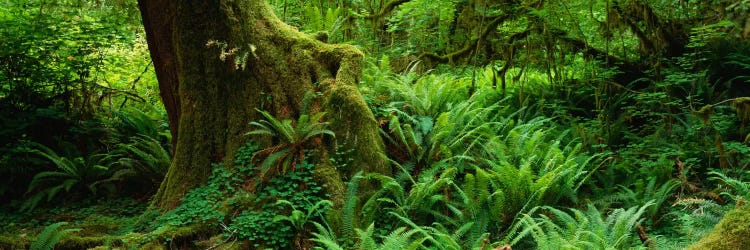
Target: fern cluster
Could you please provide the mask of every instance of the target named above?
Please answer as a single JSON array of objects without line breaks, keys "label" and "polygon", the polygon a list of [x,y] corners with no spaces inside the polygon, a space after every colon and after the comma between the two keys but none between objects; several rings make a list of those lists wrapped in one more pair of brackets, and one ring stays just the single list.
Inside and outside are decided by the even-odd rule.
[{"label": "fern cluster", "polygon": [[541,209],[549,213],[549,215],[541,214],[536,218],[526,215],[522,219],[523,230],[516,236],[514,243],[528,235],[536,242],[536,249],[648,249],[637,239],[636,228],[643,219],[641,217],[653,203],[649,202],[647,204],[626,209],[614,209],[603,219],[602,212],[592,205],[588,206],[587,210],[583,211],[575,209],[570,209],[570,213],[551,207],[540,207],[533,210]]}]

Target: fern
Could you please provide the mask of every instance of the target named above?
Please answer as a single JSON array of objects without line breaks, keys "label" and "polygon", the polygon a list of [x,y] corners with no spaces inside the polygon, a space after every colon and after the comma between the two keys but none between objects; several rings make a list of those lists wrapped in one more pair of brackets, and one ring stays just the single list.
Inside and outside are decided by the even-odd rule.
[{"label": "fern", "polygon": [[313,249],[326,249],[331,250],[350,249],[373,250],[386,250],[397,249],[414,250],[423,248],[422,244],[426,238],[422,237],[415,238],[414,236],[419,230],[413,229],[408,231],[403,227],[397,229],[382,237],[383,238],[381,244],[375,237],[375,229],[374,224],[370,224],[365,230],[356,229],[357,239],[356,243],[350,248],[343,247],[335,240],[335,236],[330,229],[327,229],[318,223],[314,223],[319,232],[317,233],[313,233],[314,238],[312,240],[326,247],[325,248],[318,246]]},{"label": "fern", "polygon": [[275,205],[287,205],[291,207],[292,211],[290,215],[278,215],[274,217],[273,222],[283,221],[287,221],[292,224],[293,227],[298,230],[302,230],[309,220],[314,216],[319,214],[334,204],[328,200],[321,200],[309,207],[307,211],[303,211],[299,210],[295,207],[293,203],[287,200],[278,200]]},{"label": "fern", "polygon": [[40,144],[36,144],[37,149],[32,152],[50,161],[57,169],[53,171],[44,171],[36,174],[29,184],[27,193],[35,193],[33,198],[26,201],[20,210],[33,210],[46,195],[46,201],[50,201],[61,191],[69,192],[74,188],[82,188],[84,187],[92,193],[96,193],[96,188],[93,184],[97,181],[103,178],[108,171],[108,168],[97,163],[96,155],[87,158],[79,157],[71,158],[60,156],[51,149]]},{"label": "fern", "polygon": [[467,238],[469,242],[474,241],[481,238],[483,234],[495,225],[499,224],[505,215],[505,194],[499,182],[498,176],[493,172],[480,169],[476,169],[476,175],[468,174],[465,175],[462,189],[457,189],[458,196],[460,197],[461,203],[455,205],[462,208],[465,212],[461,213],[460,221],[463,223],[472,222],[472,226],[467,229]]},{"label": "fern", "polygon": [[318,247],[313,248],[316,249],[341,250],[346,249],[340,245],[337,238],[337,235],[334,230],[329,227],[325,227],[319,223],[315,222],[312,222],[315,227],[316,227],[318,231],[317,233],[313,232],[312,235],[315,236],[311,240],[320,244],[326,248]]},{"label": "fern", "polygon": [[155,139],[147,136],[140,135],[132,137],[130,143],[122,144],[118,145],[117,148],[105,156],[101,162],[109,162],[108,168],[117,170],[110,178],[96,182],[92,185],[98,185],[111,182],[118,181],[131,177],[135,177],[139,180],[146,180],[154,187],[158,186],[161,182],[167,171],[171,163],[171,156],[167,149],[163,147],[161,143]]},{"label": "fern", "polygon": [[[462,225],[455,230],[451,232],[449,228],[445,227],[440,223],[433,223],[432,226],[419,226],[409,218],[396,214],[392,214],[405,224],[412,228],[412,230],[421,234],[424,240],[422,244],[424,248],[431,249],[451,250],[468,249],[478,249],[482,245],[486,244],[485,240],[488,236],[488,233],[482,234],[478,239],[466,239],[465,237],[468,231],[474,226],[474,222],[468,222]],[[468,242],[467,245],[463,243]]]},{"label": "fern", "polygon": [[680,233],[685,236],[687,242],[695,242],[710,232],[714,227],[731,208],[727,206],[722,206],[710,200],[690,198],[677,200],[674,205],[682,207],[682,210],[674,210],[670,213],[680,225]]},{"label": "fern", "polygon": [[418,231],[413,229],[408,231],[403,227],[396,229],[384,237],[382,244],[376,244],[372,237],[374,229],[374,224],[372,224],[364,231],[357,229],[360,241],[360,243],[357,247],[357,249],[389,250],[392,249],[403,249],[414,250],[420,248],[424,238],[421,238],[412,240],[411,237]]},{"label": "fern", "polygon": [[331,35],[336,35],[340,30],[344,21],[344,16],[340,7],[334,8],[326,8],[324,13],[319,7],[308,4],[304,6],[302,13],[306,20],[303,29],[311,33],[319,31],[324,31]]},{"label": "fern", "polygon": [[657,217],[661,214],[663,204],[671,197],[673,196],[673,192],[679,187],[680,183],[677,179],[672,179],[657,186],[656,178],[649,178],[648,183],[644,186],[642,182],[637,182],[633,189],[624,186],[620,186],[621,191],[613,196],[613,200],[621,202],[626,207],[641,205],[651,202],[654,204],[648,208],[646,216],[650,222],[656,224],[661,220]]},{"label": "fern", "polygon": [[708,175],[714,175],[708,179],[714,180],[718,180],[726,185],[726,191],[721,193],[730,197],[736,201],[742,199],[747,201],[750,200],[750,182],[734,178],[728,176],[723,173],[716,171],[710,171]]},{"label": "fern", "polygon": [[357,191],[359,187],[359,180],[362,176],[360,171],[353,176],[351,181],[348,184],[343,208],[342,213],[343,213],[342,220],[342,234],[346,240],[352,239],[355,231],[355,227],[356,219],[355,215],[359,200],[357,196]]},{"label": "fern", "polygon": [[73,233],[82,230],[77,228],[69,229],[59,229],[59,228],[68,224],[67,222],[58,222],[47,226],[38,234],[33,242],[30,247],[31,250],[52,250],[57,243],[62,239]]},{"label": "fern", "polygon": [[336,135],[330,130],[326,129],[328,122],[319,122],[326,113],[323,112],[312,115],[303,114],[295,121],[289,119],[281,120],[277,119],[265,111],[257,110],[266,119],[249,123],[257,128],[245,134],[248,135],[265,135],[274,137],[280,140],[279,144],[257,151],[253,157],[259,157],[264,158],[261,164],[261,171],[260,175],[262,179],[270,172],[278,172],[285,173],[291,168],[304,159],[305,155],[304,151],[307,144],[311,139],[326,135],[333,137]]},{"label": "fern", "polygon": [[159,124],[146,113],[137,109],[128,108],[112,112],[114,119],[108,124],[113,128],[116,135],[123,138],[130,138],[136,136],[144,136],[150,138],[158,138],[162,135],[167,135],[170,133],[165,133],[163,128],[160,128]]},{"label": "fern", "polygon": [[541,209],[548,211],[549,216],[541,213],[537,219],[526,214],[520,221],[524,228],[511,243],[518,243],[520,239],[529,235],[534,241],[538,249],[646,249],[640,244],[635,245],[635,228],[641,220],[641,216],[645,213],[647,208],[654,203],[649,202],[642,206],[638,206],[627,209],[614,209],[607,217],[603,219],[600,211],[590,204],[586,211],[571,209],[569,213],[548,206],[535,208],[531,212]]},{"label": "fern", "polygon": [[503,189],[506,203],[505,214],[511,218],[529,208],[544,204],[553,204],[563,199],[575,201],[577,197],[577,191],[590,175],[587,169],[590,161],[598,156],[587,156],[579,152],[580,144],[561,146],[561,139],[548,140],[542,138],[547,138],[552,134],[551,130],[540,128],[547,120],[535,120],[516,125],[509,129],[503,141],[498,141],[499,147],[493,147],[493,158],[485,160],[497,177],[502,189]]}]

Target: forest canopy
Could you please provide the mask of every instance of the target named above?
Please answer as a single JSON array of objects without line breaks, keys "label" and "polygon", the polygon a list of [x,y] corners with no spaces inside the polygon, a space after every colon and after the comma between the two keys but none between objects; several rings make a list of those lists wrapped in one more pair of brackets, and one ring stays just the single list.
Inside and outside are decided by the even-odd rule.
[{"label": "forest canopy", "polygon": [[200,1],[142,0],[48,0],[32,1],[8,0],[0,5],[0,201],[0,249],[667,249],[740,249],[750,247],[749,197],[750,188],[750,0],[570,0],[566,1],[524,0],[222,0]]}]

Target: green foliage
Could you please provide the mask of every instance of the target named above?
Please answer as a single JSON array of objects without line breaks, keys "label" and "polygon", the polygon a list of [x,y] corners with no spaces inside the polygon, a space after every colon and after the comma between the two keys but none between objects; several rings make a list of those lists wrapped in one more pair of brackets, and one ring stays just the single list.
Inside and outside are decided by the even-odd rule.
[{"label": "green foliage", "polygon": [[[227,233],[224,237],[235,237],[249,242],[253,248],[288,249],[292,244],[296,234],[304,235],[306,225],[320,215],[330,203],[323,192],[324,186],[314,181],[313,176],[314,164],[303,161],[295,167],[296,171],[292,171],[274,176],[263,184],[256,175],[259,170],[252,161],[252,157],[260,148],[249,141],[245,146],[239,149],[232,167],[222,164],[215,165],[207,184],[191,190],[183,197],[181,205],[162,216],[151,228],[158,228],[167,226],[176,227],[195,225],[207,225],[217,227],[226,223]],[[253,184],[254,193],[248,193],[247,188]]]},{"label": "green foliage", "polygon": [[632,207],[628,209],[616,209],[612,211],[603,220],[601,212],[592,205],[588,205],[587,211],[571,209],[569,213],[550,207],[540,208],[549,211],[549,215],[541,214],[536,218],[526,215],[522,218],[523,230],[516,238],[514,243],[529,233],[536,243],[537,249],[646,249],[635,237],[635,227],[642,221],[641,217],[652,203],[648,202],[642,206]]},{"label": "green foliage", "polygon": [[[347,185],[344,204],[339,218],[341,218],[341,229],[339,230],[345,241],[345,244],[350,245],[355,233],[355,228],[365,222],[371,221],[374,219],[370,217],[359,218],[357,215],[357,211],[360,201],[358,196],[357,196],[359,188],[359,182],[362,177],[362,172],[358,172],[353,176],[351,181]],[[362,208],[363,211],[367,211],[366,208]]]},{"label": "green foliage", "polygon": [[[181,205],[164,215],[162,219],[166,224],[174,226],[183,226],[195,223],[216,223],[223,221],[225,214],[220,210],[221,206],[220,202],[223,198],[223,194],[216,183],[209,182],[209,184],[201,187],[196,188],[190,191],[183,197],[183,201]],[[223,169],[217,165],[212,176],[221,175],[221,171],[216,169]]]},{"label": "green foliage", "polygon": [[320,210],[324,210],[328,207],[333,205],[330,201],[326,200],[321,200],[316,203],[305,212],[297,209],[291,202],[284,200],[278,200],[275,205],[279,205],[283,204],[288,205],[292,208],[291,215],[276,215],[273,219],[274,222],[284,221],[288,221],[297,231],[304,229],[305,224],[316,214],[320,214]]},{"label": "green foliage", "polygon": [[[30,142],[39,143],[67,157],[72,164],[97,165],[97,154],[108,151],[115,144],[110,141],[111,132],[104,121],[109,114],[102,111],[122,108],[129,104],[142,109],[159,103],[155,77],[150,68],[150,60],[142,33],[140,18],[135,2],[121,1],[90,2],[65,0],[59,1],[7,1],[0,6],[0,36],[4,37],[0,44],[0,120],[4,125],[0,132],[0,175],[4,176],[0,188],[1,199],[22,199],[26,187],[31,183],[34,176],[42,172],[53,172],[46,162],[28,151]],[[42,196],[31,196],[31,203],[42,200]],[[73,191],[68,197],[83,195]],[[82,164],[75,156],[82,156]]]},{"label": "green foliage", "polygon": [[58,1],[54,3],[18,1],[12,1],[1,6],[3,14],[0,18],[0,35],[7,38],[0,45],[0,55],[2,63],[0,78],[5,83],[0,91],[3,102],[8,102],[17,107],[31,107],[41,104],[45,107],[45,102],[63,101],[66,109],[81,109],[72,112],[81,112],[90,111],[96,99],[92,98],[95,92],[112,93],[110,89],[96,83],[94,77],[99,68],[97,64],[101,63],[104,48],[131,40],[135,32],[129,32],[123,22],[127,14],[105,4],[92,4],[73,1]]},{"label": "green foliage", "polygon": [[112,119],[107,120],[107,125],[113,129],[113,140],[116,142],[128,141],[129,138],[134,138],[138,136],[161,141],[162,138],[167,139],[171,139],[171,135],[168,130],[168,126],[159,123],[159,119],[155,119],[153,115],[139,109],[129,108],[125,108],[111,111]]},{"label": "green foliage", "polygon": [[466,235],[469,243],[475,242],[484,237],[484,233],[496,228],[499,223],[511,216],[505,208],[505,195],[504,191],[509,191],[502,187],[497,174],[477,168],[475,175],[468,173],[465,175],[462,188],[458,190],[458,196],[463,200],[460,204],[464,211],[460,213],[461,223],[472,223]]},{"label": "green foliage", "polygon": [[615,195],[614,199],[622,203],[622,207],[642,206],[650,202],[651,204],[644,215],[650,223],[657,224],[660,220],[659,215],[663,214],[663,210],[666,201],[672,197],[675,190],[680,186],[680,182],[678,180],[672,179],[663,183],[657,187],[656,178],[649,178],[648,183],[644,185],[642,181],[634,183],[633,189],[621,186],[621,191]]},{"label": "green foliage", "polygon": [[[416,0],[407,2],[392,15],[388,20],[387,32],[395,35],[402,34],[409,34],[404,41],[402,39],[395,49],[399,52],[422,51],[440,51],[446,49],[452,38],[450,29],[456,25],[450,26],[455,14],[457,2],[451,1],[438,1],[432,2],[424,0]],[[457,34],[463,38],[474,34],[464,33]]]},{"label": "green foliage", "polygon": [[410,230],[408,231],[404,228],[398,228],[386,236],[381,244],[377,244],[373,238],[374,227],[373,223],[365,230],[356,229],[359,240],[358,249],[383,249],[381,250],[390,249],[418,249],[420,244],[424,239],[411,240],[411,236],[417,232],[416,230]]},{"label": "green foliage", "polygon": [[[368,177],[381,181],[381,189],[374,193],[363,206],[363,218],[373,219],[378,218],[371,213],[379,211],[381,212],[386,211],[402,216],[409,217],[415,215],[423,215],[425,219],[429,218],[444,219],[448,219],[450,215],[442,214],[443,209],[447,209],[449,198],[443,192],[452,188],[454,184],[453,179],[457,176],[457,171],[454,167],[443,172],[438,176],[433,176],[425,177],[416,182],[406,183],[402,184],[392,177],[376,174],[372,174]],[[366,224],[370,221],[364,221]]]},{"label": "green foliage", "polygon": [[[66,142],[60,143],[56,150],[38,143],[26,142],[29,148],[18,146],[17,151],[37,156],[37,164],[42,166],[28,183],[28,199],[20,209],[25,210],[32,210],[42,201],[50,201],[64,190],[67,198],[80,199],[82,195],[100,195],[102,190],[112,194],[117,190],[123,194],[148,193],[155,191],[162,179],[171,161],[166,144],[165,128],[157,126],[158,122],[145,113],[138,111],[115,111],[115,117],[98,116],[70,129],[76,131],[74,135],[85,137],[92,136],[81,140],[78,145]],[[96,153],[100,150],[107,150],[107,153]]]},{"label": "green foliage", "polygon": [[[413,239],[413,235],[419,231],[417,230],[411,230],[407,231],[406,228],[402,227],[395,230],[386,236],[383,237],[382,243],[378,243],[376,239],[374,239],[374,224],[370,224],[365,230],[356,229],[357,237],[357,242],[352,249],[371,249],[375,250],[400,249],[419,249],[422,247],[421,243],[425,241],[425,237]],[[325,228],[321,225],[316,223],[319,233],[312,233],[317,238],[313,238],[312,240],[326,247],[317,247],[313,249],[326,249],[330,250],[347,249],[339,244],[330,230]]]},{"label": "green foliage", "polygon": [[92,193],[96,193],[96,182],[102,179],[108,170],[105,166],[99,165],[93,156],[88,158],[78,157],[71,158],[60,156],[49,148],[41,145],[38,145],[34,153],[49,160],[58,169],[55,171],[45,171],[36,174],[29,185],[28,192],[34,195],[23,205],[22,210],[33,210],[41,200],[46,196],[46,201],[50,201],[61,191],[69,192],[73,189],[87,189]]},{"label": "green foliage", "polygon": [[736,178],[730,177],[723,173],[718,171],[710,171],[709,174],[713,176],[710,179],[719,181],[726,186],[719,186],[727,191],[721,193],[724,195],[726,195],[735,201],[750,201],[750,182],[745,180],[750,176],[750,172],[746,171],[741,175],[745,178]]},{"label": "green foliage", "polygon": [[[333,136],[321,113],[284,119],[259,110],[264,119],[252,122],[250,135],[271,137],[277,144],[262,149],[250,143],[238,151],[233,164],[216,164],[207,184],[186,193],[181,206],[160,217],[150,211],[137,226],[112,211],[98,219],[61,209],[50,213],[30,211],[43,201],[75,208],[107,190],[109,196],[135,194],[143,198],[157,187],[170,163],[170,137],[162,110],[150,106],[158,103],[158,91],[141,29],[135,1],[9,1],[0,5],[0,120],[0,183],[0,198],[20,198],[20,187],[28,187],[25,209],[29,210],[27,222],[17,222],[23,215],[0,215],[2,232],[41,227],[59,217],[85,230],[117,235],[149,231],[142,242],[171,241],[178,228],[188,226],[225,229],[226,241],[235,237],[251,248],[293,249],[316,228],[313,241],[328,249],[471,249],[495,247],[501,239],[515,237],[514,248],[610,249],[639,248],[632,228],[639,223],[658,247],[685,247],[704,235],[732,205],[720,205],[725,196],[739,203],[750,198],[746,171],[750,163],[747,128],[749,48],[747,41],[747,1],[538,1],[273,1],[279,17],[322,40],[351,43],[380,61],[365,68],[359,87],[380,125],[388,156],[399,172],[382,174],[361,173],[349,178],[342,211],[329,211],[323,186],[314,181],[309,149],[321,146],[325,135]],[[328,156],[337,167],[350,169],[352,151],[339,144]],[[583,208],[563,211],[551,207],[562,206]],[[9,202],[14,209],[21,202]]]},{"label": "green foliage", "polygon": [[283,249],[289,247],[293,236],[294,236],[293,228],[285,224],[274,221],[273,216],[277,213],[266,211],[244,211],[232,219],[232,229],[237,229],[236,233],[239,238],[246,239],[253,242],[253,248],[266,248]]},{"label": "green foliage", "polygon": [[483,233],[477,237],[472,237],[471,232],[473,228],[477,228],[474,224],[474,222],[468,222],[453,231],[439,223],[435,223],[431,226],[420,226],[416,224],[409,219],[398,215],[394,215],[401,221],[421,234],[423,238],[416,238],[424,242],[420,245],[429,249],[442,249],[446,250],[461,249],[483,249],[488,246],[490,234],[488,233]]},{"label": "green foliage", "polygon": [[[305,162],[297,166],[298,170],[274,177],[260,189],[252,200],[248,201],[249,210],[245,210],[235,217],[231,218],[231,223],[227,227],[234,231],[238,238],[250,240],[255,248],[288,249],[292,244],[294,236],[304,232],[303,227],[313,216],[318,216],[321,206],[331,203],[324,200],[323,186],[314,182],[312,177],[313,165]],[[291,205],[293,209],[290,216],[279,216],[287,213],[286,205]],[[237,204],[239,209],[248,209],[244,205]],[[298,223],[287,224],[284,218]],[[300,211],[307,211],[306,215],[302,216]]]},{"label": "green foliage", "polygon": [[116,149],[107,154],[102,161],[109,162],[109,168],[115,171],[111,178],[98,182],[120,181],[124,179],[129,178],[140,181],[145,181],[147,185],[152,186],[151,190],[155,190],[161,182],[167,171],[171,163],[171,154],[164,148],[160,142],[153,138],[145,136],[135,136],[131,138],[131,142],[126,144],[119,144]]},{"label": "green foliage", "polygon": [[312,2],[308,2],[304,7],[302,12],[303,16],[302,25],[304,31],[312,33],[317,32],[325,32],[328,36],[329,42],[334,43],[342,41],[341,31],[344,20],[343,8],[328,8],[322,9],[318,6],[314,6]]},{"label": "green foliage", "polygon": [[[235,160],[235,168],[231,168],[223,164],[218,164],[214,165],[211,176],[206,184],[191,190],[183,197],[181,205],[159,218],[160,222],[152,226],[159,226],[163,224],[174,226],[182,226],[200,223],[216,224],[225,220],[226,212],[222,207],[222,202],[229,197],[241,197],[246,198],[247,193],[242,192],[241,186],[244,182],[246,177],[250,176],[254,170],[254,166],[250,163],[249,158],[260,148],[250,141],[246,145],[238,149],[237,156]],[[233,199],[240,202],[243,199]]]},{"label": "green foliage", "polygon": [[[429,75],[415,79],[415,74],[409,73],[396,77],[392,77],[372,87],[381,93],[387,93],[391,100],[381,111],[389,113],[388,131],[381,131],[384,138],[398,151],[400,158],[408,157],[417,168],[423,168],[432,164],[439,156],[441,152],[439,137],[439,132],[436,122],[445,113],[453,109],[455,105],[466,99],[463,83],[455,80],[452,76],[444,75],[439,76]],[[405,160],[396,158],[403,162]]]},{"label": "green foliage", "polygon": [[45,227],[43,231],[37,235],[33,243],[31,244],[30,249],[35,250],[52,250],[59,241],[65,237],[73,233],[82,230],[77,228],[59,229],[59,228],[68,224],[67,222],[58,222]]},{"label": "green foliage", "polygon": [[[731,208],[724,206],[722,206],[710,200],[690,198],[676,201],[674,205],[682,208],[669,213],[674,219],[678,226],[679,233],[684,236],[684,242],[682,247],[691,243],[696,242],[710,232],[721,219]],[[661,241],[657,240],[657,244]]]},{"label": "green foliage", "polygon": [[259,110],[256,110],[265,117],[265,120],[249,123],[258,128],[247,133],[247,135],[265,135],[274,137],[280,140],[279,144],[257,151],[256,156],[265,158],[261,164],[261,179],[272,170],[274,175],[278,172],[285,173],[291,168],[302,161],[305,157],[304,151],[309,141],[316,137],[320,137],[324,135],[335,136],[334,132],[326,129],[328,122],[319,122],[326,113],[322,112],[311,116],[307,114],[301,114],[299,118],[295,121],[287,119],[283,120],[278,120],[267,112]]},{"label": "green foliage", "polygon": [[519,124],[511,128],[504,140],[504,143],[497,146],[493,153],[496,160],[489,162],[491,169],[496,173],[498,181],[505,191],[506,208],[510,215],[541,204],[554,204],[563,200],[577,201],[578,191],[590,175],[590,162],[598,156],[588,156],[580,152],[581,144],[574,144],[562,145],[564,133],[556,139],[549,139],[553,131],[542,128],[544,120],[537,119],[525,124]]}]

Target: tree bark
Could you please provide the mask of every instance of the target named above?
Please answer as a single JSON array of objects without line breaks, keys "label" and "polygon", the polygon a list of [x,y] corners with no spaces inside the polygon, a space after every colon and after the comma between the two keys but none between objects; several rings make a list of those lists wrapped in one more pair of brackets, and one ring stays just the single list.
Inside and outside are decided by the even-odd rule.
[{"label": "tree bark", "polygon": [[[279,20],[264,0],[139,0],[150,49],[160,81],[160,87],[170,119],[176,129],[175,151],[172,164],[154,199],[153,206],[170,209],[176,206],[185,192],[206,181],[212,169],[212,163],[221,162],[230,163],[235,151],[249,139],[243,134],[251,129],[248,123],[261,117],[254,109],[267,110],[278,117],[295,119],[302,112],[306,97],[313,93],[323,93],[322,97],[312,101],[309,108],[313,112],[326,112],[326,119],[332,124],[329,128],[337,134],[335,140],[325,140],[316,167],[316,175],[320,181],[326,183],[335,203],[342,201],[343,187],[342,177],[361,170],[368,172],[385,172],[389,170],[381,157],[383,146],[375,119],[357,90],[361,69],[362,53],[352,46],[326,44],[298,31]],[[335,144],[355,149],[353,169],[335,169],[325,157]],[[269,146],[271,141],[266,140],[259,143]]]},{"label": "tree bark", "polygon": [[156,1],[138,0],[147,39],[158,82],[159,82],[160,96],[167,112],[172,139],[172,145],[176,145],[179,122],[180,108],[179,92],[177,80],[176,60],[171,35],[164,35],[173,33],[175,1]]}]

